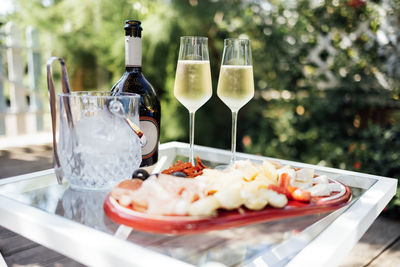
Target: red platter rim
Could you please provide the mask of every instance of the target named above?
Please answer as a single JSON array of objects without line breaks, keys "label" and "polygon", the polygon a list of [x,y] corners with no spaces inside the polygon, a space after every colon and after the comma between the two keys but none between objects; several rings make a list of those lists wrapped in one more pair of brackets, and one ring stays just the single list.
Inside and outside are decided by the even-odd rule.
[{"label": "red platter rim", "polygon": [[345,191],[342,195],[336,198],[325,201],[326,198],[313,198],[310,203],[306,203],[290,200],[286,206],[282,208],[273,208],[268,206],[260,211],[254,211],[243,208],[230,211],[224,210],[219,210],[217,216],[211,217],[177,216],[151,215],[136,211],[122,206],[109,194],[107,196],[104,202],[104,209],[105,213],[110,219],[116,223],[125,225],[133,228],[137,230],[151,233],[179,235],[184,234],[192,234],[215,230],[221,230],[229,228],[293,217],[328,212],[341,208],[350,202],[351,196],[351,190],[346,186],[336,181],[343,186]]}]

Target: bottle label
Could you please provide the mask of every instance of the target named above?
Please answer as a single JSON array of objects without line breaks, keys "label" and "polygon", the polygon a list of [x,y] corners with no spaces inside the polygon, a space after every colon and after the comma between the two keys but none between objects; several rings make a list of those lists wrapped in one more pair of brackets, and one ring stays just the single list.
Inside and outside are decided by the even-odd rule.
[{"label": "bottle label", "polygon": [[126,66],[141,66],[142,64],[142,39],[139,37],[125,36],[125,62]]},{"label": "bottle label", "polygon": [[158,124],[154,118],[145,116],[141,116],[140,119],[140,127],[144,133],[145,136],[147,140],[147,144],[143,147],[142,148],[142,158],[145,159],[150,158],[156,151],[158,147],[159,139],[159,129]]}]

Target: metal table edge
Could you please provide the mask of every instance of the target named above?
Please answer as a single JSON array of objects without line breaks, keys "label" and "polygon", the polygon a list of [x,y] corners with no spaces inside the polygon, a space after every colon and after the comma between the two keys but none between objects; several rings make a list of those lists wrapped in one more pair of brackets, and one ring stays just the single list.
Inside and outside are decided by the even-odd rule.
[{"label": "metal table edge", "polygon": [[[369,189],[340,216],[322,232],[305,248],[294,257],[287,266],[300,266],[298,264],[312,266],[338,266],[343,259],[360,239],[396,193],[397,185],[397,180],[390,178],[382,178]],[[336,244],[337,250],[329,249],[332,243]],[[378,198],[378,201],[373,203],[371,197]],[[327,257],[316,257],[316,255],[321,255],[322,252]],[[356,216],[357,222],[353,223]]]},{"label": "metal table edge", "polygon": [[[108,234],[70,220],[65,219],[60,216],[55,216],[46,212],[0,195],[0,210],[1,218],[0,222],[2,226],[31,240],[89,266],[194,266],[189,264],[162,254],[158,253]],[[42,224],[44,220],[47,224]],[[71,231],[76,233],[71,235]]]},{"label": "metal table edge", "polygon": [[44,170],[30,173],[14,176],[0,179],[0,186],[6,184],[20,181],[29,179],[33,179],[37,177],[48,175],[54,173],[54,169],[46,169],[48,170]]}]

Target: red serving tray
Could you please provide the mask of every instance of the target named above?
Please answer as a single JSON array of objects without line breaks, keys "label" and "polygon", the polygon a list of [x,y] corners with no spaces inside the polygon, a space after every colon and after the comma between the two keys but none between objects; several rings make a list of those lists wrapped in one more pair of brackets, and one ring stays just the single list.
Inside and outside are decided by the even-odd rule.
[{"label": "red serving tray", "polygon": [[[177,216],[150,215],[121,206],[109,193],[104,202],[104,210],[106,215],[114,222],[128,226],[140,231],[162,234],[173,234],[175,235],[199,233],[214,230],[220,230],[229,228],[293,217],[319,213],[323,213],[335,210],[344,206],[349,202],[351,195],[350,189],[345,185],[345,193],[336,199],[324,200],[326,197],[313,198],[309,204],[291,200],[284,208],[273,208],[268,206],[260,211],[254,211],[243,208],[229,211],[220,209],[217,216],[213,217]],[[333,193],[332,196],[339,193]]]}]

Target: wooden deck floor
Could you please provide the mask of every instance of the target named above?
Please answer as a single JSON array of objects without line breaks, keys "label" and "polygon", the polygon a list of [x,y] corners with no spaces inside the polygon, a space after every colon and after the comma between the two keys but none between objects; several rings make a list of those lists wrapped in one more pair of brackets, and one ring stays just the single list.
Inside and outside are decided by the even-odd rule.
[{"label": "wooden deck floor", "polygon": [[[373,267],[390,266],[400,266],[400,220],[391,219],[381,214],[343,262],[341,266],[345,267],[356,266],[369,266]],[[0,227],[0,251],[4,258],[8,266],[55,266],[59,267],[64,266],[82,266],[82,265],[52,250],[39,245],[6,229]],[[36,171],[52,168],[52,160],[51,145],[36,146],[9,148],[4,150],[0,150],[0,179],[3,178]]]}]

